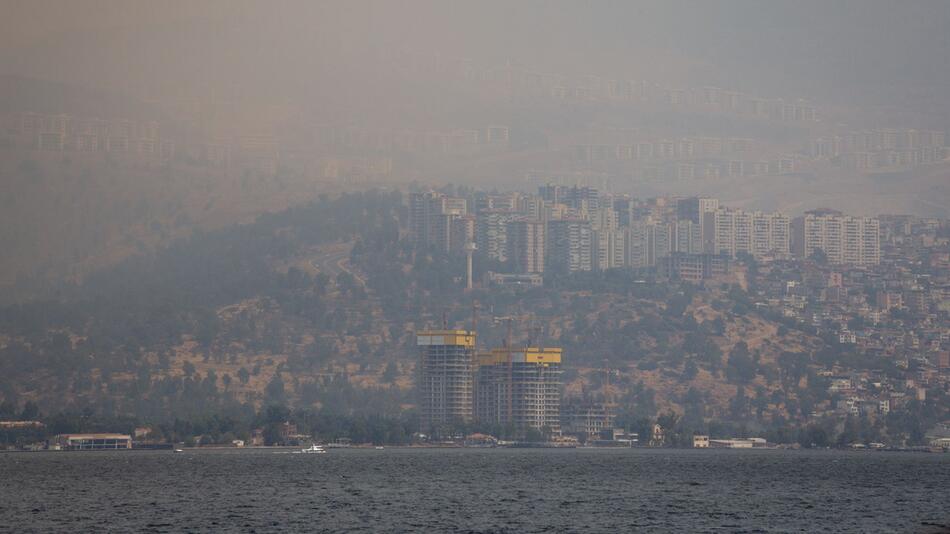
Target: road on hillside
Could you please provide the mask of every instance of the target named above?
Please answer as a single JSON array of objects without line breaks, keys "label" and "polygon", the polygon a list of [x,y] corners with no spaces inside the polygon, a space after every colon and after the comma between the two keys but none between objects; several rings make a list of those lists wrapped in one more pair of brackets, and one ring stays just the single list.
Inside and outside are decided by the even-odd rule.
[{"label": "road on hillside", "polygon": [[362,276],[351,268],[348,263],[352,243],[346,243],[326,248],[318,257],[311,260],[311,265],[320,272],[334,279],[341,273],[345,272],[349,274],[361,285],[365,288],[366,283]]}]

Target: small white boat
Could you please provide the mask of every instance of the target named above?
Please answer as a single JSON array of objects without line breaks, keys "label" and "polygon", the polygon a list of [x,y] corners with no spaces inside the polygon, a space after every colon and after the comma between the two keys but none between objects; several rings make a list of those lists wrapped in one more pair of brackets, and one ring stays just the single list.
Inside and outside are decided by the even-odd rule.
[{"label": "small white boat", "polygon": [[382,446],[374,446],[375,450],[384,450],[384,447]]},{"label": "small white boat", "polygon": [[321,446],[316,444],[312,444],[310,448],[299,450],[301,451],[294,451],[294,453],[305,454],[323,454],[327,451]]},{"label": "small white boat", "polygon": [[173,451],[173,453],[182,453],[184,452],[183,449],[177,448],[176,447]]}]

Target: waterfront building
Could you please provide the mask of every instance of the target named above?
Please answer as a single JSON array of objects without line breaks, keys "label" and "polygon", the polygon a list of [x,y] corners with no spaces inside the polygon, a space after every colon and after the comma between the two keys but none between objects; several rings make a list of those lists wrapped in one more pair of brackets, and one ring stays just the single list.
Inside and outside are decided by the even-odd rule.
[{"label": "waterfront building", "polygon": [[473,411],[473,374],[475,339],[475,332],[463,330],[430,330],[417,332],[417,345],[420,353],[419,370],[419,385],[418,389],[423,427],[430,432],[437,430],[443,425],[470,421]]},{"label": "waterfront building", "polygon": [[529,429],[542,430],[556,434],[560,433],[561,361],[561,348],[547,348],[527,347],[518,349],[502,348],[478,355],[476,377],[475,415],[479,422],[512,426],[517,431],[522,433]]},{"label": "waterfront building", "polygon": [[5,430],[34,429],[44,428],[45,424],[39,421],[33,420],[27,420],[25,421],[0,421],[0,429]]},{"label": "waterfront building", "polygon": [[63,450],[101,450],[132,449],[132,439],[130,435],[121,434],[99,433],[92,433],[90,434],[65,434],[56,436],[55,441]]},{"label": "waterfront building", "polygon": [[606,429],[612,429],[614,420],[611,411],[605,403],[582,402],[584,403],[571,403],[564,406],[561,416],[564,432],[586,440],[593,439]]},{"label": "waterfront building", "polygon": [[766,447],[768,442],[763,438],[732,438],[728,439],[710,439],[707,445],[711,448],[755,448]]}]

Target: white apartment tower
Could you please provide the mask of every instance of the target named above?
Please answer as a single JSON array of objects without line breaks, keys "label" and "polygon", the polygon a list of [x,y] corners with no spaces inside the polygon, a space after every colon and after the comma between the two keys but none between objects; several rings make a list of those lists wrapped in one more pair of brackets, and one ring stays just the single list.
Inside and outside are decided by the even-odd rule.
[{"label": "white apartment tower", "polygon": [[547,264],[553,271],[567,272],[592,271],[593,264],[591,255],[592,247],[592,232],[589,221],[572,219],[556,220],[548,222]]},{"label": "white apartment tower", "polygon": [[606,270],[616,268],[622,268],[625,264],[625,232],[620,229],[601,229],[592,231],[593,239],[594,254],[593,259],[595,267],[599,270]]},{"label": "white apartment tower", "polygon": [[847,216],[832,210],[815,210],[806,213],[803,217],[796,218],[793,225],[795,248],[795,254],[803,258],[809,258],[819,249],[823,251],[829,263],[862,266],[876,265],[880,263],[880,225],[878,220],[873,218]]},{"label": "white apartment tower", "polygon": [[636,221],[628,227],[622,229],[624,266],[635,268],[643,268],[655,266],[665,258],[670,256],[675,250],[677,225],[666,223],[654,223],[647,220]]},{"label": "white apartment tower", "polygon": [[524,219],[517,219],[508,223],[507,232],[507,257],[516,273],[544,273],[545,240],[545,223],[536,220]]},{"label": "white apartment tower", "polygon": [[476,232],[476,240],[478,248],[484,255],[490,259],[504,262],[508,260],[508,225],[514,218],[513,213],[507,210],[487,210],[479,213],[477,217]]},{"label": "white apartment tower", "polygon": [[721,208],[704,215],[704,248],[707,253],[722,254],[734,258],[741,253],[746,253],[757,259],[767,256],[781,256],[788,255],[790,250],[789,218],[785,214],[777,213],[750,212],[742,210]]}]

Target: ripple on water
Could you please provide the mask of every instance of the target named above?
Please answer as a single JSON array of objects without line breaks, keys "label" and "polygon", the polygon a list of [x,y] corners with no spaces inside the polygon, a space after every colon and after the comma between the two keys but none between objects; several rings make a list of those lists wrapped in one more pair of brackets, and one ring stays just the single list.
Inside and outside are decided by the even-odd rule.
[{"label": "ripple on water", "polygon": [[556,450],[362,450],[350,449],[313,458],[256,451],[199,451],[185,456],[156,452],[0,454],[0,532],[92,530],[108,525],[116,530],[216,532],[226,530],[297,531],[302,530],[528,532],[569,531],[688,530],[741,532],[834,530],[859,532],[938,531],[949,523],[945,489],[950,486],[950,455],[790,451]]}]

